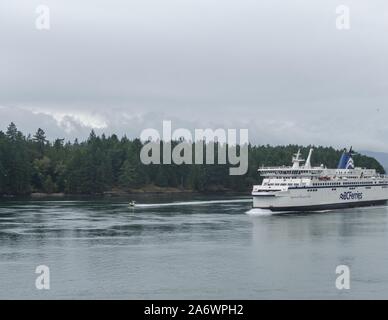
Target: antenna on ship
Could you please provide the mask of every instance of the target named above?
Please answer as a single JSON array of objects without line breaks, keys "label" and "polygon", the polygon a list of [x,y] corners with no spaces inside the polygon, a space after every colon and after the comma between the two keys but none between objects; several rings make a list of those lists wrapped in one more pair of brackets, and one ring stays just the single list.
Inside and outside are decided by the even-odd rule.
[{"label": "antenna on ship", "polygon": [[304,166],[305,168],[310,169],[311,167],[311,158],[313,150],[313,148],[310,148],[308,156]]},{"label": "antenna on ship", "polygon": [[296,153],[292,159],[293,163],[293,168],[298,168],[300,167],[300,163],[305,161],[303,160],[305,159],[301,159],[300,156],[300,150],[299,148],[297,153]]}]

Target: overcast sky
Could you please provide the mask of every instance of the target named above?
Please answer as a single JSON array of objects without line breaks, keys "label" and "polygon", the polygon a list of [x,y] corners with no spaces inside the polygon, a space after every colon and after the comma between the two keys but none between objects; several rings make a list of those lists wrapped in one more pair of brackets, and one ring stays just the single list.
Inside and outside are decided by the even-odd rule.
[{"label": "overcast sky", "polygon": [[[248,128],[251,142],[263,144],[317,144],[341,147],[352,145],[357,149],[388,151],[388,2],[384,0],[365,1],[301,0],[80,0],[1,0],[0,6],[0,131],[4,129],[13,120],[21,130],[29,134],[42,127],[49,137],[85,138],[91,130],[134,137],[147,127],[161,128],[162,119],[172,120],[173,128]],[[51,30],[35,29],[36,7],[42,3],[50,8]],[[336,29],[336,7],[342,4],[350,7],[350,30]]]}]

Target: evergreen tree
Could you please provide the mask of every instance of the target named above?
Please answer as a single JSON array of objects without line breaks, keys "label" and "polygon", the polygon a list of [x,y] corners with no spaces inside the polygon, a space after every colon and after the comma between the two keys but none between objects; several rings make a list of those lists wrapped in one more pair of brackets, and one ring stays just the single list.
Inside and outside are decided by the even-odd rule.
[{"label": "evergreen tree", "polygon": [[39,157],[42,157],[44,153],[44,149],[47,142],[45,132],[40,128],[39,128],[33,137],[33,141],[35,142],[37,146],[37,150]]},{"label": "evergreen tree", "polygon": [[10,141],[16,141],[18,135],[18,131],[16,126],[12,121],[11,123],[8,127],[6,133],[6,135]]}]

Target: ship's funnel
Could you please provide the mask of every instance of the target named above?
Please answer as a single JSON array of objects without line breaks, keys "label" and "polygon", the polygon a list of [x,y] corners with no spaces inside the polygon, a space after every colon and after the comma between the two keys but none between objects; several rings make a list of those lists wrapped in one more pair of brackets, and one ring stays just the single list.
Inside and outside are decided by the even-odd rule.
[{"label": "ship's funnel", "polygon": [[338,169],[354,169],[354,163],[352,157],[352,149],[351,147],[348,153],[346,149],[347,148],[345,148],[343,153],[338,164],[337,170]]}]

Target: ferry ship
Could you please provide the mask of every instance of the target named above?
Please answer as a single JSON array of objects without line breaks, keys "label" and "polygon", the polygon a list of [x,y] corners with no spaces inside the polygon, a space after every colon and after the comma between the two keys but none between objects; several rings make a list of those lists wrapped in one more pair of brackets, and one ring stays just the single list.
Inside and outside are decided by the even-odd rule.
[{"label": "ferry ship", "polygon": [[301,158],[300,149],[292,158],[293,166],[271,167],[263,167],[258,170],[263,180],[261,185],[254,185],[252,193],[254,208],[268,209],[272,211],[311,211],[385,204],[388,198],[388,176],[377,173],[375,169],[367,169],[354,166],[352,147],[349,151],[345,149],[340,159],[337,169],[330,169],[323,166],[311,167],[311,156],[314,149],[310,149],[306,162]]}]

